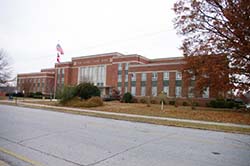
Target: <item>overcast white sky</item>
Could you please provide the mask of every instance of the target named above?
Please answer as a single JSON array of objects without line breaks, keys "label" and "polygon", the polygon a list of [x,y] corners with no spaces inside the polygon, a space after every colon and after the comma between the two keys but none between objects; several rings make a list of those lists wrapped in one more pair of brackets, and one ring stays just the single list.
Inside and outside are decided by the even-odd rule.
[{"label": "overcast white sky", "polygon": [[64,50],[65,54],[61,57],[61,61],[69,61],[72,57],[112,52],[118,52],[126,54],[131,54],[136,53],[151,58],[158,58],[178,56],[182,56],[180,49],[181,41],[173,27],[174,12],[172,10],[174,0],[40,0],[0,0],[0,48],[4,48],[12,60],[13,76],[18,73],[29,72],[36,72],[43,68],[48,68],[53,67],[56,60],[56,45],[58,40]]}]

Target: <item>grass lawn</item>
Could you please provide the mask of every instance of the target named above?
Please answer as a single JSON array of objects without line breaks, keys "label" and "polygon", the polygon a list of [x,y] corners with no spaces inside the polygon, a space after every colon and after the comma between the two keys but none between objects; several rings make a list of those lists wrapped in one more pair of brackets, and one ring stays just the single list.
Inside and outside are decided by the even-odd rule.
[{"label": "grass lawn", "polygon": [[[182,106],[176,107],[169,105],[165,105],[163,110],[160,109],[160,105],[155,104],[151,104],[148,108],[146,104],[136,103],[121,103],[117,101],[113,101],[111,102],[104,102],[104,106],[88,108],[85,109],[99,110],[98,111],[112,112],[132,114],[152,116],[167,117],[185,119],[200,120],[217,122],[221,122],[241,124],[246,124],[250,125],[250,112],[246,112],[227,109],[219,109],[203,107],[198,107],[194,110],[192,110],[190,106]],[[33,103],[45,104],[50,105],[55,105],[60,106],[59,104],[55,102],[45,101],[30,101]]]}]

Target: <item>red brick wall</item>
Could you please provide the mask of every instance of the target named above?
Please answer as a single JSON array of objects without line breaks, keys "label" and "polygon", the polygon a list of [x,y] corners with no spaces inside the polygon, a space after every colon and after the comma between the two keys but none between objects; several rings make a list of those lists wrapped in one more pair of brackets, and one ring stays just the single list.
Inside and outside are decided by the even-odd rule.
[{"label": "red brick wall", "polygon": [[136,76],[136,95],[139,96],[141,95],[141,73],[137,73]]},{"label": "red brick wall", "polygon": [[106,85],[109,86],[117,87],[118,73],[118,64],[115,64],[111,65],[107,65],[106,72],[107,73],[106,76]]},{"label": "red brick wall", "polygon": [[170,96],[174,97],[175,95],[176,80],[176,72],[169,72],[169,96]]},{"label": "red brick wall", "polygon": [[146,96],[151,96],[152,94],[152,87],[151,89],[152,85],[152,73],[147,73],[147,77],[146,88]]},{"label": "red brick wall", "polygon": [[157,85],[157,94],[160,94],[163,90],[163,72],[158,72],[158,76]]}]

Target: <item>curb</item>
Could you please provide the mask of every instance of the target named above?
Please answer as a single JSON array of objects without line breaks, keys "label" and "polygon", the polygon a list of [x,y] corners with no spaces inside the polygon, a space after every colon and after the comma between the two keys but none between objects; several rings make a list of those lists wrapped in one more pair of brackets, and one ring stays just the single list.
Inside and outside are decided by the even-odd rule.
[{"label": "curb", "polygon": [[[59,110],[63,111],[64,112],[82,113],[92,113],[105,115],[122,116],[129,118],[141,118],[155,120],[159,120],[177,122],[191,123],[209,125],[223,126],[230,127],[234,127],[250,129],[250,125],[245,125],[229,123],[212,122],[208,121],[193,120],[183,119],[172,118],[162,117],[151,116],[139,115],[130,114],[122,113],[117,113],[100,111],[83,109],[77,108],[68,107],[52,106],[40,104],[26,103],[18,101],[17,106],[26,106],[44,108]],[[3,102],[0,103],[13,104],[15,104],[12,102],[7,101]]]}]

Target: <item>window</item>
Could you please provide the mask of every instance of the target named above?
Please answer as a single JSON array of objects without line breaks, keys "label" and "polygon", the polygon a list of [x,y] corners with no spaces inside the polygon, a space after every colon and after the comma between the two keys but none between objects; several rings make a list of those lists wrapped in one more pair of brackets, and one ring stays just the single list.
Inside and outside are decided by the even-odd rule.
[{"label": "window", "polygon": [[176,92],[176,97],[181,97],[181,93],[182,89],[181,87],[176,87],[176,91],[175,94]]},{"label": "window", "polygon": [[188,87],[188,96],[189,98],[193,98],[194,96],[194,87],[190,86],[192,87]]},{"label": "window", "polygon": [[164,72],[163,75],[163,80],[169,80],[169,72]]},{"label": "window", "polygon": [[119,63],[118,66],[118,70],[122,70],[122,63]]},{"label": "window", "polygon": [[131,88],[131,93],[134,97],[136,94],[136,88],[137,87],[133,86]]},{"label": "window", "polygon": [[157,96],[157,87],[155,86],[156,87],[152,87],[152,96]]},{"label": "window", "polygon": [[[78,83],[85,82],[90,82],[96,85],[100,85],[103,84],[104,86],[106,74],[106,67],[103,65],[96,65],[98,66],[81,67],[80,68],[79,72]],[[119,78],[119,73],[118,76]]]},{"label": "window", "polygon": [[121,93],[122,88],[120,87],[117,88],[120,93]]},{"label": "window", "polygon": [[152,75],[152,81],[156,81],[157,79],[157,72],[153,72]]},{"label": "window", "polygon": [[122,75],[118,75],[118,82],[122,82]]},{"label": "window", "polygon": [[126,63],[125,66],[125,70],[128,70],[129,64],[130,63]]},{"label": "window", "polygon": [[126,73],[125,78],[125,82],[128,82],[128,75]]},{"label": "window", "polygon": [[132,73],[131,76],[131,81],[136,81],[136,73]]},{"label": "window", "polygon": [[125,93],[129,92],[128,91],[128,87],[126,85],[125,87]]},{"label": "window", "polygon": [[169,86],[164,86],[163,89],[164,94],[168,96],[169,96]]},{"label": "window", "polygon": [[142,73],[141,76],[141,81],[146,81],[147,78],[146,75],[147,77],[146,73]]},{"label": "window", "polygon": [[202,96],[204,98],[209,98],[209,87],[205,87],[207,88],[204,88]]},{"label": "window", "polygon": [[193,81],[195,80],[195,76],[194,74],[191,78],[192,82]]},{"label": "window", "polygon": [[176,80],[182,80],[182,73],[180,72],[176,72]]},{"label": "window", "polygon": [[141,96],[145,96],[146,94],[146,88],[147,87],[143,86],[141,88]]}]

